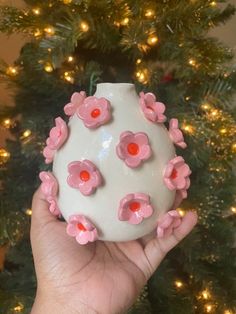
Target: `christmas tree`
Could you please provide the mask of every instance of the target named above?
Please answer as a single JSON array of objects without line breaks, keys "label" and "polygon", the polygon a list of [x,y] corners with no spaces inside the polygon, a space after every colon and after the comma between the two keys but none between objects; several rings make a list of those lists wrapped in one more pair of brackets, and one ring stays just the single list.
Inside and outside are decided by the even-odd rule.
[{"label": "christmas tree", "polygon": [[8,140],[5,148],[0,149],[0,253],[2,257],[0,280],[0,313],[29,313],[34,299],[36,283],[29,239],[29,231],[32,195],[39,184],[38,175],[41,170],[47,169],[42,154],[46,138],[56,116],[64,116],[63,108],[74,91],[85,90],[88,96],[93,94],[99,82],[120,82],[135,83],[137,91],[154,92],[159,100],[166,104],[168,118],[178,118],[188,146],[182,155],[192,169],[191,184],[188,198],[178,209],[183,216],[189,209],[195,209],[200,217],[198,225],[188,238],[169,253],[130,312],[135,313],[159,313],[172,314],[210,313],[233,314],[236,310],[235,262],[234,233],[236,208],[235,201],[235,176],[233,172],[234,156],[236,152],[235,125],[235,114],[232,102],[232,97],[236,87],[236,73],[232,64],[233,56],[232,51],[217,40],[208,36],[209,30],[227,21],[235,13],[235,8],[226,1],[190,0],[175,1],[147,0],[53,0],[47,1],[25,0],[26,9],[19,9],[8,6],[1,7],[0,31],[9,34],[20,32],[25,34],[27,41],[14,65],[0,64],[1,78],[8,81],[9,87],[15,90],[15,106],[8,107],[0,104],[0,123],[11,131],[14,139]]}]

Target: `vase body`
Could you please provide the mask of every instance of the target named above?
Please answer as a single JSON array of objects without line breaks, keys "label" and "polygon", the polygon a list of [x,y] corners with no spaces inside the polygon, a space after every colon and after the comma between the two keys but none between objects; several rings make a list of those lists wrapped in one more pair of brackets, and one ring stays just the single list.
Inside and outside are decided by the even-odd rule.
[{"label": "vase body", "polygon": [[[155,229],[159,216],[171,209],[175,195],[175,191],[170,191],[163,182],[163,170],[169,161],[175,157],[175,150],[166,128],[162,123],[156,124],[146,119],[140,109],[139,99],[133,84],[121,84],[103,83],[97,85],[95,96],[99,98],[103,97],[110,101],[112,118],[109,122],[94,129],[87,128],[75,113],[71,118],[68,125],[69,131],[68,139],[54,157],[53,172],[59,184],[58,205],[64,218],[68,221],[69,216],[76,214],[84,215],[96,226],[100,240],[113,241],[126,241],[136,239],[149,233]],[[117,155],[116,149],[121,133],[126,131],[137,132],[144,132],[148,137],[152,152],[151,157],[137,168],[129,168]],[[92,194],[88,196],[83,195],[79,190],[71,188],[67,183],[68,171],[68,164],[74,161],[84,160],[85,159],[92,161],[100,171],[104,183]],[[121,199],[129,193],[144,193],[150,196],[151,202],[154,210],[151,216],[145,219],[140,223],[135,225],[118,219],[118,210]]]}]

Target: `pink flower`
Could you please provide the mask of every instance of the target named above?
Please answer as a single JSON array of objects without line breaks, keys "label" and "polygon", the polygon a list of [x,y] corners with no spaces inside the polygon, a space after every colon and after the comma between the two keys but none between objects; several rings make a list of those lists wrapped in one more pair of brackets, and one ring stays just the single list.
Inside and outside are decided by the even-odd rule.
[{"label": "pink flower", "polygon": [[43,151],[43,155],[45,158],[45,163],[48,164],[52,162],[54,158],[54,156],[56,151],[51,149],[47,146],[46,146]]},{"label": "pink flower", "polygon": [[130,131],[126,131],[121,133],[120,137],[120,141],[118,145],[116,147],[116,152],[119,158],[125,161],[126,165],[129,167],[133,168],[138,167],[141,163],[142,161],[146,160],[150,157],[152,152],[149,143],[148,136],[144,133],[143,132],[133,133]]},{"label": "pink flower", "polygon": [[68,136],[68,130],[67,126],[65,122],[62,118],[58,117],[55,120],[55,122],[56,126],[52,128],[49,134],[49,136],[46,142],[48,147],[53,150],[56,150],[61,147],[67,138]]},{"label": "pink flower", "polygon": [[58,216],[62,215],[61,214],[57,204],[56,198],[58,191],[58,183],[56,179],[53,175],[52,173],[44,171],[42,171],[41,173],[40,171],[39,177],[42,182],[41,187],[41,189],[46,199],[49,203],[50,204],[49,209],[52,214]]},{"label": "pink flower", "polygon": [[84,124],[87,128],[96,128],[103,124],[104,124],[110,120],[111,116],[111,108],[110,103],[107,99],[103,98],[97,98],[93,96],[86,97],[82,105],[80,105],[77,111],[77,116],[78,114],[79,118],[83,120]]},{"label": "pink flower", "polygon": [[191,171],[189,167],[181,156],[178,156],[173,159],[169,161],[168,165],[165,167],[164,172],[164,181],[167,187],[171,190],[186,190],[188,189],[190,185],[190,181],[189,177],[191,173]]},{"label": "pink flower", "polygon": [[68,130],[67,126],[65,122],[62,118],[59,117],[55,119],[55,122],[56,126],[52,128],[50,132],[46,142],[47,146],[44,148],[43,152],[44,158],[45,156],[45,161],[47,164],[52,162],[57,149],[59,149],[63,144],[67,138],[68,136]]},{"label": "pink flower", "polygon": [[50,206],[49,205],[49,210],[53,215],[57,216],[61,216],[61,213],[57,203],[56,199],[52,197],[49,197],[47,201],[49,202]]},{"label": "pink flower", "polygon": [[178,146],[184,149],[185,147],[186,149],[187,145],[184,141],[183,133],[182,132],[178,127],[178,120],[176,119],[171,119],[169,123],[169,134],[172,141]]},{"label": "pink flower", "polygon": [[69,175],[67,179],[67,183],[72,187],[80,190],[81,193],[85,195],[89,195],[93,193],[96,188],[101,185],[102,181],[102,178],[100,172],[92,162],[88,160],[84,160],[82,161],[76,161],[72,162],[68,165],[68,169]]},{"label": "pink flower", "polygon": [[150,197],[147,195],[143,193],[134,193],[130,194],[127,194],[120,202],[120,206],[118,212],[118,214],[119,220],[123,221],[127,221],[131,224],[138,224],[142,222],[144,218],[150,217],[153,213],[153,209],[150,203]]},{"label": "pink flower", "polygon": [[70,215],[69,220],[66,231],[67,231],[67,234],[73,237],[75,237],[77,242],[82,245],[87,243],[89,242],[93,242],[98,239],[97,230],[95,227],[85,216],[81,215]]},{"label": "pink flower", "polygon": [[58,183],[56,179],[53,175],[52,173],[44,171],[42,171],[41,173],[40,171],[39,177],[42,182],[41,187],[41,189],[46,198],[53,197],[54,197],[57,195],[58,191]]},{"label": "pink flower", "polygon": [[71,102],[66,105],[65,104],[64,110],[65,114],[69,116],[70,116],[74,115],[80,105],[82,105],[82,104],[86,97],[86,95],[85,91],[81,91],[81,92],[78,93],[78,92],[73,93],[71,98]]},{"label": "pink flower", "polygon": [[142,92],[138,95],[140,95],[140,105],[143,112],[146,118],[152,122],[161,123],[166,121],[166,117],[164,114],[165,110],[165,106],[164,104],[160,102],[156,102],[156,96],[152,93],[146,93]]},{"label": "pink flower", "polygon": [[162,216],[160,220],[158,221],[157,232],[157,236],[160,238],[171,235],[174,229],[180,226],[180,225],[182,221],[180,214],[175,210],[171,210]]},{"label": "pink flower", "polygon": [[187,190],[183,190],[185,189],[181,190],[176,190],[176,193],[174,202],[172,206],[173,210],[174,209],[178,208],[182,201],[187,198]]}]

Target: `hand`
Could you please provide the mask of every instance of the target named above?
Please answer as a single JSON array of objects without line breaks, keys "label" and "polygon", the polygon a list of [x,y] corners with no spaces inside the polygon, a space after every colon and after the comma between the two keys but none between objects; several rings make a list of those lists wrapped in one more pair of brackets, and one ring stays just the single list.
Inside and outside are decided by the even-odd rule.
[{"label": "hand", "polygon": [[48,204],[39,188],[33,198],[32,211],[31,240],[38,285],[36,298],[31,314],[49,314],[58,313],[62,314],[87,313],[116,314],[125,312],[135,301],[141,290],[168,252],[182,240],[193,228],[197,221],[197,214],[189,211],[184,217],[180,226],[173,230],[173,234],[157,240],[156,236],[149,236],[138,240],[126,242],[108,242],[98,241],[82,246],[66,234],[66,223],[58,221],[48,210]]}]

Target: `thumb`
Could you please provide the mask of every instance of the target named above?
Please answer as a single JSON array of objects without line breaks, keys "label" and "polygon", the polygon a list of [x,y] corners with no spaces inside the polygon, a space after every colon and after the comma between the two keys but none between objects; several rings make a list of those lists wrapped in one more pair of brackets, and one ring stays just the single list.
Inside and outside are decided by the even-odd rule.
[{"label": "thumb", "polygon": [[35,231],[37,232],[41,227],[50,222],[57,221],[57,218],[54,216],[52,214],[49,210],[49,204],[46,199],[42,191],[40,186],[36,191],[33,196],[32,203],[32,209],[31,228],[31,233]]}]

